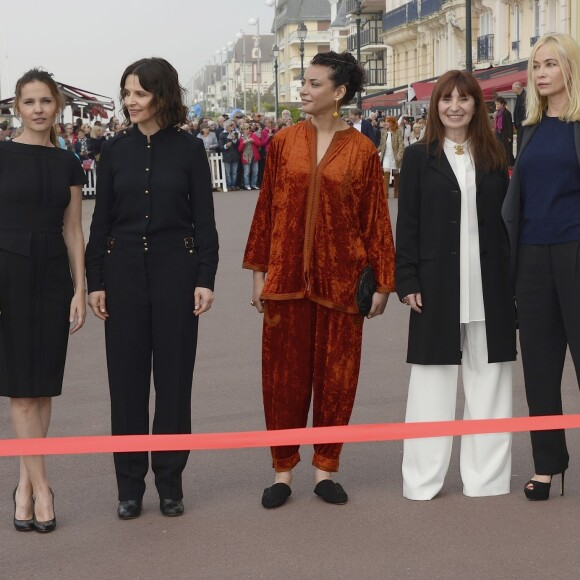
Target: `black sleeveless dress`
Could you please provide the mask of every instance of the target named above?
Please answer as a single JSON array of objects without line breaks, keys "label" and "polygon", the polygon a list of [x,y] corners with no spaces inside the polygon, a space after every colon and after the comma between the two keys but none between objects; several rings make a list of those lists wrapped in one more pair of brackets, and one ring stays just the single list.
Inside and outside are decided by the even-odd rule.
[{"label": "black sleeveless dress", "polygon": [[0,396],[17,397],[53,397],[61,394],[68,338],[70,303],[74,293],[67,252],[62,233],[64,213],[70,202],[70,186],[84,184],[85,174],[75,154],[61,149],[13,142],[0,142]]}]

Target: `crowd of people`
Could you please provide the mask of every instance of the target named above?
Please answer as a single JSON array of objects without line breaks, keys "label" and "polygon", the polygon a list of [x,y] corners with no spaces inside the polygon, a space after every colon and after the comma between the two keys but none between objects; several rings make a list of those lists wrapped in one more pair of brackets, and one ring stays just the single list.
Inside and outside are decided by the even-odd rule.
[{"label": "crowd of people", "polygon": [[[562,415],[561,380],[567,346],[580,373],[580,323],[578,261],[580,250],[580,46],[566,34],[546,34],[535,43],[529,61],[523,137],[514,163],[499,136],[509,125],[500,100],[492,125],[480,86],[471,73],[451,69],[435,82],[427,120],[365,118],[355,109],[347,121],[339,112],[364,85],[364,70],[350,53],[317,53],[305,71],[300,95],[305,120],[280,128],[274,119],[222,119],[212,128],[206,120],[190,128],[176,71],[164,58],[145,58],[128,65],[119,82],[124,115],[129,124],[100,147],[96,200],[87,249],[83,252],[80,193],[84,175],[77,157],[89,150],[83,126],[76,131],[75,154],[62,148],[53,124],[63,105],[57,86],[48,74],[35,68],[18,80],[15,106],[24,130],[0,148],[0,260],[0,395],[9,398],[16,437],[46,437],[53,397],[61,393],[68,334],[77,332],[86,321],[85,270],[90,310],[104,323],[113,435],[149,434],[150,374],[157,390],[152,433],[190,433],[191,395],[199,316],[211,309],[219,254],[207,152],[222,148],[230,181],[237,175],[233,165],[242,164],[245,187],[260,189],[241,266],[253,272],[250,306],[262,315],[262,388],[266,426],[270,430],[305,427],[312,403],[313,426],[348,425],[356,396],[364,322],[383,314],[391,292],[410,310],[407,362],[411,364],[406,422],[453,420],[455,413],[458,376],[461,371],[465,395],[464,419],[506,418],[512,414],[512,365],[516,357],[516,325],[519,329],[527,399],[531,415]],[[462,436],[460,468],[465,496],[480,497],[510,493],[511,435],[496,434]],[[442,490],[451,455],[452,437],[405,440],[402,467],[404,497],[429,501]],[[20,531],[52,532],[56,527],[54,499],[41,455],[21,458],[18,484],[14,490],[14,527]],[[530,500],[548,500],[554,474],[564,474],[570,462],[562,429],[531,434],[535,472],[523,490]],[[148,453],[115,453],[119,517],[124,520],[140,517],[149,463]],[[161,513],[170,518],[184,513],[181,479],[189,454],[183,450],[150,453]],[[314,493],[329,504],[346,504],[349,495],[332,475],[339,469],[341,442],[314,445]],[[297,445],[271,447],[274,482],[261,494],[264,509],[285,505],[292,492],[293,469],[301,459]],[[386,195],[392,175],[399,200],[395,246]],[[263,178],[259,184],[259,163],[265,158]]]}]

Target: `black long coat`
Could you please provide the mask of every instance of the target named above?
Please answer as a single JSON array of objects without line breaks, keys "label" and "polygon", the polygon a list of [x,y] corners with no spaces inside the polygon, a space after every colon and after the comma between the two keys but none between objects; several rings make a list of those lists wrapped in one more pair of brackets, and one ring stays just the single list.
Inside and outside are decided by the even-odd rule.
[{"label": "black long coat", "polygon": [[[443,365],[461,363],[460,333],[460,232],[461,198],[460,187],[445,154],[437,155],[435,143],[428,150],[425,144],[417,143],[406,148],[401,169],[399,207],[396,232],[396,290],[401,299],[412,293],[422,292],[423,306],[421,315],[411,310],[407,359],[408,363]],[[477,205],[481,268],[489,363],[514,360],[516,356],[515,315],[512,286],[509,275],[509,247],[507,233],[501,217],[501,209],[509,181],[507,172],[497,171],[485,173],[476,169]]]}]

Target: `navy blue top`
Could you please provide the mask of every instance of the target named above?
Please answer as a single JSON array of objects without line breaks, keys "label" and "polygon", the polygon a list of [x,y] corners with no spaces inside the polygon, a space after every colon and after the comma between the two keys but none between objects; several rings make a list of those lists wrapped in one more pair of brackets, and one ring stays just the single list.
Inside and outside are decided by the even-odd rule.
[{"label": "navy blue top", "polygon": [[519,244],[550,244],[570,242],[580,240],[580,167],[574,141],[574,123],[567,123],[555,117],[543,116],[532,138],[522,152],[519,169],[521,187],[522,215]]}]

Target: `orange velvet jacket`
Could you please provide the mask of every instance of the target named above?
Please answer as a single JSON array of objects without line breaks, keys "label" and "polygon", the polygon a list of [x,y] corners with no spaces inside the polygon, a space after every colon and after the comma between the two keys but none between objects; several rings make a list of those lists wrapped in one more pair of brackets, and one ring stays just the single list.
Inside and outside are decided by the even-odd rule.
[{"label": "orange velvet jacket", "polygon": [[377,281],[377,292],[388,293],[394,291],[394,246],[380,160],[375,145],[353,127],[336,132],[326,153],[317,167],[317,130],[311,121],[304,121],[278,132],[272,140],[266,163],[263,180],[244,256],[243,267],[251,270],[267,272],[262,299],[273,300],[308,298],[322,305],[349,313],[358,312],[355,297],[357,282],[361,272],[368,263],[373,267]]}]

